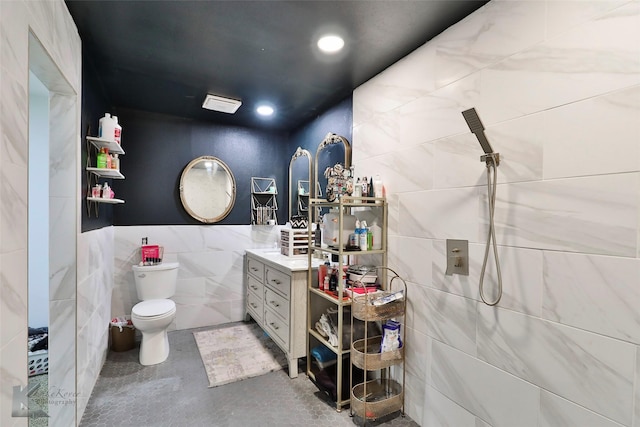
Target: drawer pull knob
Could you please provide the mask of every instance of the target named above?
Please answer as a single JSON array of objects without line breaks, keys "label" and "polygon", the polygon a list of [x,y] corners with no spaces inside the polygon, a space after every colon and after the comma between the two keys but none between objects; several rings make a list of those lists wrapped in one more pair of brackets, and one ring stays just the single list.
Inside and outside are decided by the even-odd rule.
[{"label": "drawer pull knob", "polygon": [[257,308],[257,305],[254,303],[250,303],[250,304],[253,308]]},{"label": "drawer pull knob", "polygon": [[280,305],[275,301],[270,301],[271,304],[275,307],[279,307]]},{"label": "drawer pull knob", "polygon": [[280,281],[276,279],[272,279],[271,281],[278,285],[282,283]]},{"label": "drawer pull knob", "polygon": [[276,323],[271,322],[270,325],[276,330],[280,329],[279,328],[279,327],[274,324]]},{"label": "drawer pull knob", "polygon": [[259,289],[254,285],[251,285],[250,287],[255,290]]},{"label": "drawer pull knob", "polygon": [[254,271],[258,271],[258,269],[254,267],[251,267],[251,270]]}]

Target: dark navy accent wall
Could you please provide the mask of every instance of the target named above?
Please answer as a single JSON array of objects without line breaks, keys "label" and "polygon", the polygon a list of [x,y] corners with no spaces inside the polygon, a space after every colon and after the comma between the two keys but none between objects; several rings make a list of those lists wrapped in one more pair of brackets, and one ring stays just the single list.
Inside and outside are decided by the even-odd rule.
[{"label": "dark navy accent wall", "polygon": [[[288,168],[291,157],[298,146],[307,149],[315,156],[318,145],[330,131],[352,140],[352,97],[346,99],[296,130],[293,134],[219,125],[152,113],[122,109],[117,110],[110,104],[110,100],[98,78],[93,65],[85,61],[83,65],[83,87],[81,121],[82,131],[82,189],[82,232],[113,225],[177,225],[202,224],[188,215],[182,206],[179,195],[179,180],[184,167],[194,158],[205,155],[216,156],[225,162],[234,174],[237,190],[235,205],[227,217],[216,224],[250,225],[250,177],[275,178],[278,188],[278,223],[283,224],[289,219],[288,196]],[[120,156],[121,170],[126,180],[107,180],[118,198],[125,200],[125,205],[98,204],[98,217],[93,209],[88,216],[86,198],[88,190],[86,173],[87,147],[85,135],[96,136],[98,132],[98,120],[106,112],[117,115],[123,128],[122,143],[126,155]]]},{"label": "dark navy accent wall", "polygon": [[330,132],[346,137],[349,142],[352,142],[353,107],[352,102],[352,95],[345,99],[311,121],[301,126],[292,133],[290,140],[290,150],[289,161],[298,146],[309,150],[314,157],[319,144],[325,137]]},{"label": "dark navy accent wall", "polygon": [[[353,110],[352,95],[345,99],[311,121],[297,129],[291,134],[289,145],[289,152],[287,158],[287,167],[293,155],[298,147],[304,148],[310,151],[312,158],[312,166],[314,165],[316,153],[318,146],[328,133],[334,133],[345,137],[351,144],[353,149],[352,138]],[[339,163],[344,164],[344,151],[336,146],[330,146],[326,149],[331,164]],[[326,185],[326,180],[323,176],[323,171],[319,171],[318,176],[323,192]],[[288,187],[288,178],[286,191],[290,191]],[[296,186],[295,182],[291,185]]]},{"label": "dark navy accent wall", "polygon": [[[88,150],[94,150],[86,144],[86,136],[98,136],[98,122],[100,117],[104,116],[105,112],[115,112],[110,106],[110,100],[98,77],[94,65],[87,60],[88,56],[83,51],[82,94],[81,129],[81,166],[82,170],[81,179],[81,191],[82,217],[81,226],[82,232],[93,230],[112,225],[114,206],[110,204],[93,204],[89,213],[86,198],[88,191],[88,176],[86,172]],[[99,179],[101,183],[108,182],[112,186],[112,180]],[[93,164],[88,166],[95,166],[95,152],[92,153]]]},{"label": "dark navy accent wall", "polygon": [[205,155],[218,157],[229,166],[236,180],[236,198],[234,207],[227,217],[216,224],[239,225],[250,224],[250,187],[251,177],[275,178],[278,186],[278,222],[283,224],[287,220],[286,203],[286,194],[283,190],[288,178],[288,135],[284,133],[225,126],[133,110],[119,110],[119,122],[122,126],[122,146],[126,154],[121,157],[121,171],[126,178],[123,182],[114,180],[113,187],[117,197],[125,200],[125,204],[114,207],[114,225],[172,225],[203,224],[188,215],[182,206],[179,194],[179,180],[185,166],[195,158]]}]

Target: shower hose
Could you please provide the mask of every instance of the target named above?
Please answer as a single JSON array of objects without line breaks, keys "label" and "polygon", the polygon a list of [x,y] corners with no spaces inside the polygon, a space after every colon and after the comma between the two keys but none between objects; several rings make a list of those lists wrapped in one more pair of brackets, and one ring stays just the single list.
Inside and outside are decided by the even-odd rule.
[{"label": "shower hose", "polygon": [[[491,158],[487,158],[486,164],[487,170],[487,184],[489,211],[489,227],[483,263],[480,276],[479,287],[480,296],[483,302],[490,306],[496,305],[500,300],[502,296],[502,278],[498,255],[495,233],[494,217],[495,209],[495,204],[497,185],[497,167],[495,159]],[[484,294],[484,282],[490,247],[493,239],[493,250],[497,275],[498,293],[496,299],[492,301],[488,301]],[[493,171],[493,180],[492,177],[492,169]]]}]

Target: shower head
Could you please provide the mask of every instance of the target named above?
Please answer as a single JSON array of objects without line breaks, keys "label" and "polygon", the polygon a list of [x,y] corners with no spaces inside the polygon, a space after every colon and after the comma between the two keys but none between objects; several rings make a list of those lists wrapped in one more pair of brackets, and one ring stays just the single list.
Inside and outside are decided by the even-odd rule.
[{"label": "shower head", "polygon": [[485,135],[484,130],[485,129],[475,109],[476,108],[472,108],[461,112],[468,125],[471,131],[471,132],[475,134],[482,148],[486,154],[492,154],[493,150]]}]

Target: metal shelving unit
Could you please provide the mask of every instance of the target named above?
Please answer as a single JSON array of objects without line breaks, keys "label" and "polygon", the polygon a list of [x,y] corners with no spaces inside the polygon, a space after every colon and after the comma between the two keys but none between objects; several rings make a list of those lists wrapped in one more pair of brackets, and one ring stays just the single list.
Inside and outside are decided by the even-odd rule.
[{"label": "metal shelving unit", "polygon": [[[307,376],[323,391],[323,387],[318,380],[318,376],[324,368],[315,363],[312,356],[312,348],[322,345],[335,354],[335,396],[329,396],[334,401],[337,412],[350,404],[350,386],[353,375],[350,368],[350,319],[351,301],[344,279],[339,279],[334,293],[317,288],[319,280],[313,280],[312,274],[317,274],[316,271],[308,270],[308,316],[307,329],[308,333]],[[362,263],[386,266],[387,258],[387,204],[384,198],[342,196],[333,202],[316,198],[309,198],[309,224],[313,223],[313,215],[331,209],[337,214],[337,229],[342,231],[345,214],[366,217],[375,217],[381,225],[381,250],[347,250],[344,232],[338,232],[337,244],[330,247],[324,244],[316,246],[311,235],[311,227],[309,227],[309,244],[308,256],[310,265],[315,254],[337,257],[338,272],[346,272],[349,263],[357,264]],[[336,313],[336,325],[337,345],[332,345],[314,326],[322,314],[329,309]],[[355,230],[345,230],[347,235]]]}]

